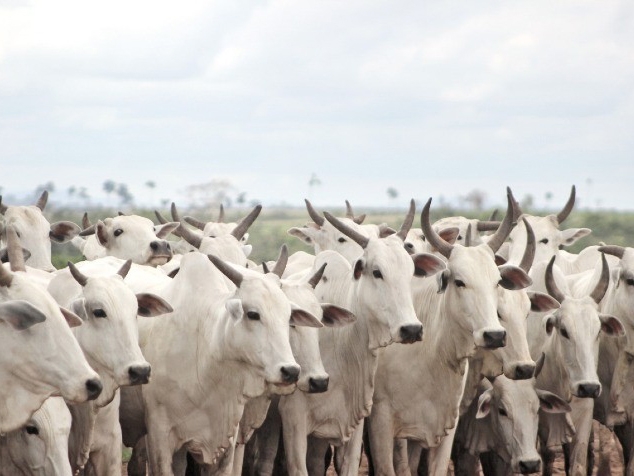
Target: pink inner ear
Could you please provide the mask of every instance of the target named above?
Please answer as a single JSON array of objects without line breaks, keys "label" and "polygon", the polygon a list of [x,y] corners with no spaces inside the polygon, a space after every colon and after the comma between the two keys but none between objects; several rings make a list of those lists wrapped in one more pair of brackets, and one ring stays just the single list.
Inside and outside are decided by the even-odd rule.
[{"label": "pink inner ear", "polygon": [[363,270],[363,263],[361,260],[357,260],[355,264],[354,271],[354,279],[357,280],[359,279]]},{"label": "pink inner ear", "polygon": [[625,333],[624,327],[620,321],[612,316],[601,316],[601,328],[607,335],[620,336],[624,335]]},{"label": "pink inner ear", "polygon": [[96,235],[98,240],[101,245],[105,247],[107,243],[107,234],[105,229],[105,225],[101,224],[98,224],[96,228]]}]

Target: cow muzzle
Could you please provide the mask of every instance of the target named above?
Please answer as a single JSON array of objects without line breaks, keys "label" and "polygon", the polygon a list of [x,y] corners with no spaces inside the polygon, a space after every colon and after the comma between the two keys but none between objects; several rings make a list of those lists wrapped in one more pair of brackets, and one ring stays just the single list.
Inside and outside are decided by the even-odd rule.
[{"label": "cow muzzle", "polygon": [[505,370],[504,375],[513,380],[524,380],[532,378],[534,374],[536,366],[534,362],[526,363],[520,363],[522,362],[512,365],[508,372]]},{"label": "cow muzzle", "polygon": [[164,240],[158,240],[150,242],[150,248],[151,252],[148,261],[148,263],[152,265],[161,265],[166,263],[170,261],[173,255],[172,251],[171,246],[168,241]]},{"label": "cow muzzle", "polygon": [[541,459],[533,459],[529,460],[519,460],[519,472],[522,474],[529,474],[539,472],[541,467]]},{"label": "cow muzzle", "polygon": [[596,398],[600,395],[601,391],[601,386],[599,383],[589,382],[581,383],[576,385],[575,391],[572,392],[576,397],[581,398]]},{"label": "cow muzzle", "polygon": [[485,330],[474,333],[474,337],[476,346],[481,347],[488,349],[494,349],[506,346],[506,331],[503,329],[496,329],[494,330]]},{"label": "cow muzzle", "polygon": [[422,341],[423,333],[423,328],[422,324],[418,323],[416,324],[412,324],[404,325],[399,328],[399,343],[410,344],[418,341]]},{"label": "cow muzzle", "polygon": [[103,386],[101,382],[98,378],[93,378],[86,381],[85,385],[87,396],[87,400],[95,400],[101,393],[103,389]]},{"label": "cow muzzle", "polygon": [[322,393],[327,391],[329,382],[329,376],[324,378],[309,378],[309,386],[308,393]]},{"label": "cow muzzle", "polygon": [[133,365],[128,368],[129,385],[138,385],[145,384],[149,383],[151,371],[151,367],[148,365]]}]

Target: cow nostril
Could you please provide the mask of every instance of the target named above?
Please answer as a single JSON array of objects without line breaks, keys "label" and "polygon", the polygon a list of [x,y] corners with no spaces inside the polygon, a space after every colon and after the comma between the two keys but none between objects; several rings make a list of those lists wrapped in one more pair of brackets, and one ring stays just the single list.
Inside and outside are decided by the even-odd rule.
[{"label": "cow nostril", "polygon": [[528,474],[532,473],[539,472],[541,464],[541,460],[530,460],[526,461],[519,461],[519,467],[521,474]]},{"label": "cow nostril", "polygon": [[483,332],[483,336],[485,347],[491,349],[497,348],[505,346],[506,342],[506,331],[503,330],[499,331],[487,331]]},{"label": "cow nostril", "polygon": [[535,369],[535,364],[527,364],[525,365],[518,365],[515,369],[515,380],[522,380],[531,378],[533,376]]},{"label": "cow nostril", "polygon": [[577,396],[580,398],[597,398],[600,394],[601,388],[599,384],[594,384],[591,383],[587,384],[580,384],[578,387]]},{"label": "cow nostril", "polygon": [[158,247],[158,243],[154,241],[150,243],[150,248],[155,251],[157,250],[159,246]]},{"label": "cow nostril", "polygon": [[402,343],[407,343],[407,344],[422,340],[423,333],[423,329],[422,324],[412,324],[408,325],[400,326],[399,333]]},{"label": "cow nostril", "polygon": [[171,250],[171,246],[168,242],[166,245],[167,250],[169,251]]},{"label": "cow nostril", "polygon": [[283,382],[286,383],[297,383],[300,371],[299,367],[295,366],[283,366],[280,370]]},{"label": "cow nostril", "polygon": [[151,367],[149,366],[137,365],[139,366],[131,366],[128,370],[130,381],[130,385],[148,384],[151,371]]},{"label": "cow nostril", "polygon": [[309,393],[322,393],[327,391],[329,382],[329,377],[324,378],[309,378]]},{"label": "cow nostril", "polygon": [[92,379],[86,381],[85,385],[87,392],[88,400],[93,400],[97,398],[100,394],[103,388],[102,384],[100,380],[96,378]]}]

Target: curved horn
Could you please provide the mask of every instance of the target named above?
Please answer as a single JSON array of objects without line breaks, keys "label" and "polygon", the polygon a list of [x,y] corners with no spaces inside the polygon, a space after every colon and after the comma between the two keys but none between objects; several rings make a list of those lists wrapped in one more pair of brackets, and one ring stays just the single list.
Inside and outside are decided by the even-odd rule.
[{"label": "curved horn", "polygon": [[308,213],[310,217],[317,225],[321,227],[324,223],[325,221],[324,217],[320,216],[316,210],[314,209],[312,205],[308,199],[305,199],[305,202]]},{"label": "curved horn", "polygon": [[92,226],[92,225],[88,217],[88,213],[86,212],[85,212],[82,218],[82,230],[84,230]]},{"label": "curved horn", "polygon": [[196,248],[199,249],[202,243],[202,237],[192,231],[188,228],[184,226],[183,222],[180,222],[180,226],[178,227],[179,231],[177,236],[179,236]]},{"label": "curved horn", "polygon": [[126,216],[126,214],[120,211],[118,211],[118,216]]},{"label": "curved horn", "polygon": [[513,209],[513,197],[509,188],[507,191],[507,212],[499,228],[498,229],[488,242],[489,247],[491,248],[494,254],[496,253],[507,238],[510,233],[513,226],[513,220],[514,216]]},{"label": "curved horn", "polygon": [[537,378],[541,372],[545,361],[545,353],[542,352],[540,356],[536,362],[535,363],[534,377]]},{"label": "curved horn", "polygon": [[590,296],[591,296],[596,303],[599,304],[605,295],[608,288],[609,282],[609,267],[604,253],[602,253],[602,269],[599,281]]},{"label": "curved horn", "polygon": [[117,274],[119,274],[124,280],[131,268],[132,260],[128,259],[122,266],[119,270]]},{"label": "curved horn", "polygon": [[453,249],[453,245],[449,244],[440,237],[432,227],[430,221],[430,207],[432,199],[430,197],[425,205],[421,214],[421,228],[427,240],[433,248],[437,249],[445,258],[449,258]]},{"label": "curved horn", "polygon": [[358,244],[365,249],[369,242],[369,238],[365,237],[360,233],[344,224],[339,220],[328,212],[324,212],[325,219],[326,219],[338,230],[350,238]]},{"label": "curved horn", "polygon": [[8,287],[11,285],[13,278],[13,274],[3,266],[0,263],[0,287]]},{"label": "curved horn", "polygon": [[414,199],[411,199],[409,209],[407,214],[400,229],[396,234],[403,241],[405,241],[407,234],[411,228],[414,220],[415,214],[415,203]]},{"label": "curved horn", "polygon": [[83,230],[79,233],[79,236],[83,236],[81,237],[92,235],[96,233],[96,225],[92,225],[87,228]]},{"label": "curved horn", "polygon": [[515,199],[513,196],[511,189],[507,185],[507,195],[510,194],[512,198],[513,206],[513,221],[515,221],[516,222],[523,213],[519,204]]},{"label": "curved horn", "polygon": [[181,220],[179,216],[179,214],[176,207],[175,202],[173,202],[172,201],[170,210],[171,212],[172,218],[174,222],[180,222]]},{"label": "curved horn", "polygon": [[24,256],[18,235],[13,225],[8,225],[6,228],[7,252],[10,264],[11,271],[26,271]]},{"label": "curved horn", "polygon": [[471,240],[472,228],[471,223],[469,223],[465,234],[464,246],[467,247],[468,247],[472,246],[472,238]]},{"label": "curved horn", "polygon": [[498,229],[502,222],[498,221],[480,221],[480,219],[477,223],[477,230],[481,232],[486,231],[494,231]]},{"label": "curved horn", "polygon": [[604,246],[600,246],[597,251],[604,253],[615,256],[616,257],[620,259],[623,259],[625,248],[620,246],[614,245],[608,245]]},{"label": "curved horn", "polygon": [[527,242],[524,254],[519,265],[527,274],[532,266],[535,255],[536,247],[536,242],[534,233],[532,228],[528,222],[526,218],[522,218],[523,222],[526,228],[527,236]]},{"label": "curved horn", "polygon": [[498,208],[494,209],[490,216],[488,221],[497,221],[497,216],[499,212]]},{"label": "curved horn", "polygon": [[67,264],[71,274],[76,281],[83,287],[87,284],[88,277],[80,272],[77,268],[72,262],[68,261]]},{"label": "curved horn", "polygon": [[320,281],[324,273],[327,263],[323,263],[321,267],[314,273],[308,281],[308,284],[314,289]]},{"label": "curved horn", "polygon": [[168,223],[167,219],[159,212],[156,209],[154,212],[159,224],[164,224]]},{"label": "curved horn", "polygon": [[189,216],[185,216],[183,220],[196,228],[200,229],[201,231],[204,230],[206,223],[199,220],[193,217]]},{"label": "curved horn", "polygon": [[2,195],[0,195],[0,214],[3,214],[3,216],[8,209],[8,207],[6,205],[2,204]]},{"label": "curved horn", "polygon": [[353,210],[348,200],[345,200],[346,206],[346,218],[350,219],[357,224],[362,224],[366,217],[366,213],[355,217]]},{"label": "curved horn", "polygon": [[281,278],[288,262],[288,248],[286,244],[282,244],[278,257],[272,272]]},{"label": "curved horn", "polygon": [[38,199],[35,205],[37,207],[42,211],[43,211],[47,203],[48,197],[48,191],[44,190],[41,195]]},{"label": "curved horn", "polygon": [[225,212],[223,204],[221,203],[219,207],[219,214],[217,222],[219,223],[223,223],[225,218]]},{"label": "curved horn", "polygon": [[264,274],[268,274],[272,271],[270,271],[266,262],[262,262],[263,272]]},{"label": "curved horn", "polygon": [[553,267],[556,256],[553,256],[550,261],[546,269],[545,278],[545,283],[547,291],[550,296],[554,298],[561,304],[565,298],[562,292],[558,288],[553,276]]},{"label": "curved horn", "polygon": [[248,230],[249,228],[254,222],[258,216],[262,209],[262,205],[257,205],[246,217],[241,220],[231,233],[237,240],[241,240]]},{"label": "curved horn", "polygon": [[219,258],[213,255],[208,255],[208,257],[218,270],[222,272],[229,280],[233,282],[236,287],[239,288],[242,282],[243,278],[242,274],[233,268],[228,265],[223,261]]},{"label": "curved horn", "polygon": [[559,214],[557,214],[557,220],[559,224],[563,223],[573,209],[575,202],[576,192],[576,188],[573,184],[569,198],[566,204]]}]

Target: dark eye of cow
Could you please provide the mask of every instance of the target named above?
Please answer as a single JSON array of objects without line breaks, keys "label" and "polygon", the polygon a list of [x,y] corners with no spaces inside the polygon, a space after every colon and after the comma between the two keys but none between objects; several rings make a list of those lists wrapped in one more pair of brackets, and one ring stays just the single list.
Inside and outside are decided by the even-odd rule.
[{"label": "dark eye of cow", "polygon": [[374,270],[373,273],[374,278],[381,279],[383,279],[383,276],[380,270]]},{"label": "dark eye of cow", "polygon": [[541,242],[539,243],[548,244],[549,241],[548,238],[545,238],[539,241]]},{"label": "dark eye of cow", "polygon": [[345,238],[341,237],[338,240],[339,243],[343,243],[347,241]]},{"label": "dark eye of cow", "polygon": [[426,237],[423,235],[420,236],[420,237],[422,241],[426,241]]},{"label": "dark eye of cow", "polygon": [[414,245],[412,243],[408,242],[404,244],[407,249],[413,249]]},{"label": "dark eye of cow", "polygon": [[629,278],[625,280],[626,284],[630,286],[634,286],[634,278]]},{"label": "dark eye of cow", "polygon": [[634,360],[634,355],[629,353],[630,352],[625,352],[627,361],[628,364],[632,364],[632,363]]},{"label": "dark eye of cow", "polygon": [[502,320],[502,318],[499,311],[497,311],[497,316],[499,320]]},{"label": "dark eye of cow", "polygon": [[260,315],[258,312],[252,311],[248,311],[247,313],[247,317],[249,320],[253,320],[255,321],[260,320]]},{"label": "dark eye of cow", "polygon": [[564,338],[569,339],[569,334],[568,334],[566,329],[565,328],[561,328],[560,331],[561,334]]},{"label": "dark eye of cow", "polygon": [[34,435],[39,435],[39,431],[37,427],[30,425],[29,425],[25,427],[27,434]]},{"label": "dark eye of cow", "polygon": [[508,416],[508,414],[506,410],[504,408],[500,407],[499,410],[498,409],[500,415],[504,416]]},{"label": "dark eye of cow", "polygon": [[106,312],[102,309],[98,308],[100,309],[94,309],[93,312],[94,317],[99,318],[105,318],[107,317]]},{"label": "dark eye of cow", "polygon": [[465,283],[461,280],[457,279],[455,281],[455,285],[460,288],[464,288],[465,287]]},{"label": "dark eye of cow", "polygon": [[457,240],[462,240],[463,239],[462,235],[458,235]]},{"label": "dark eye of cow", "polygon": [[116,229],[114,232],[114,236],[116,237],[120,236],[123,232],[123,230],[121,229]]}]

